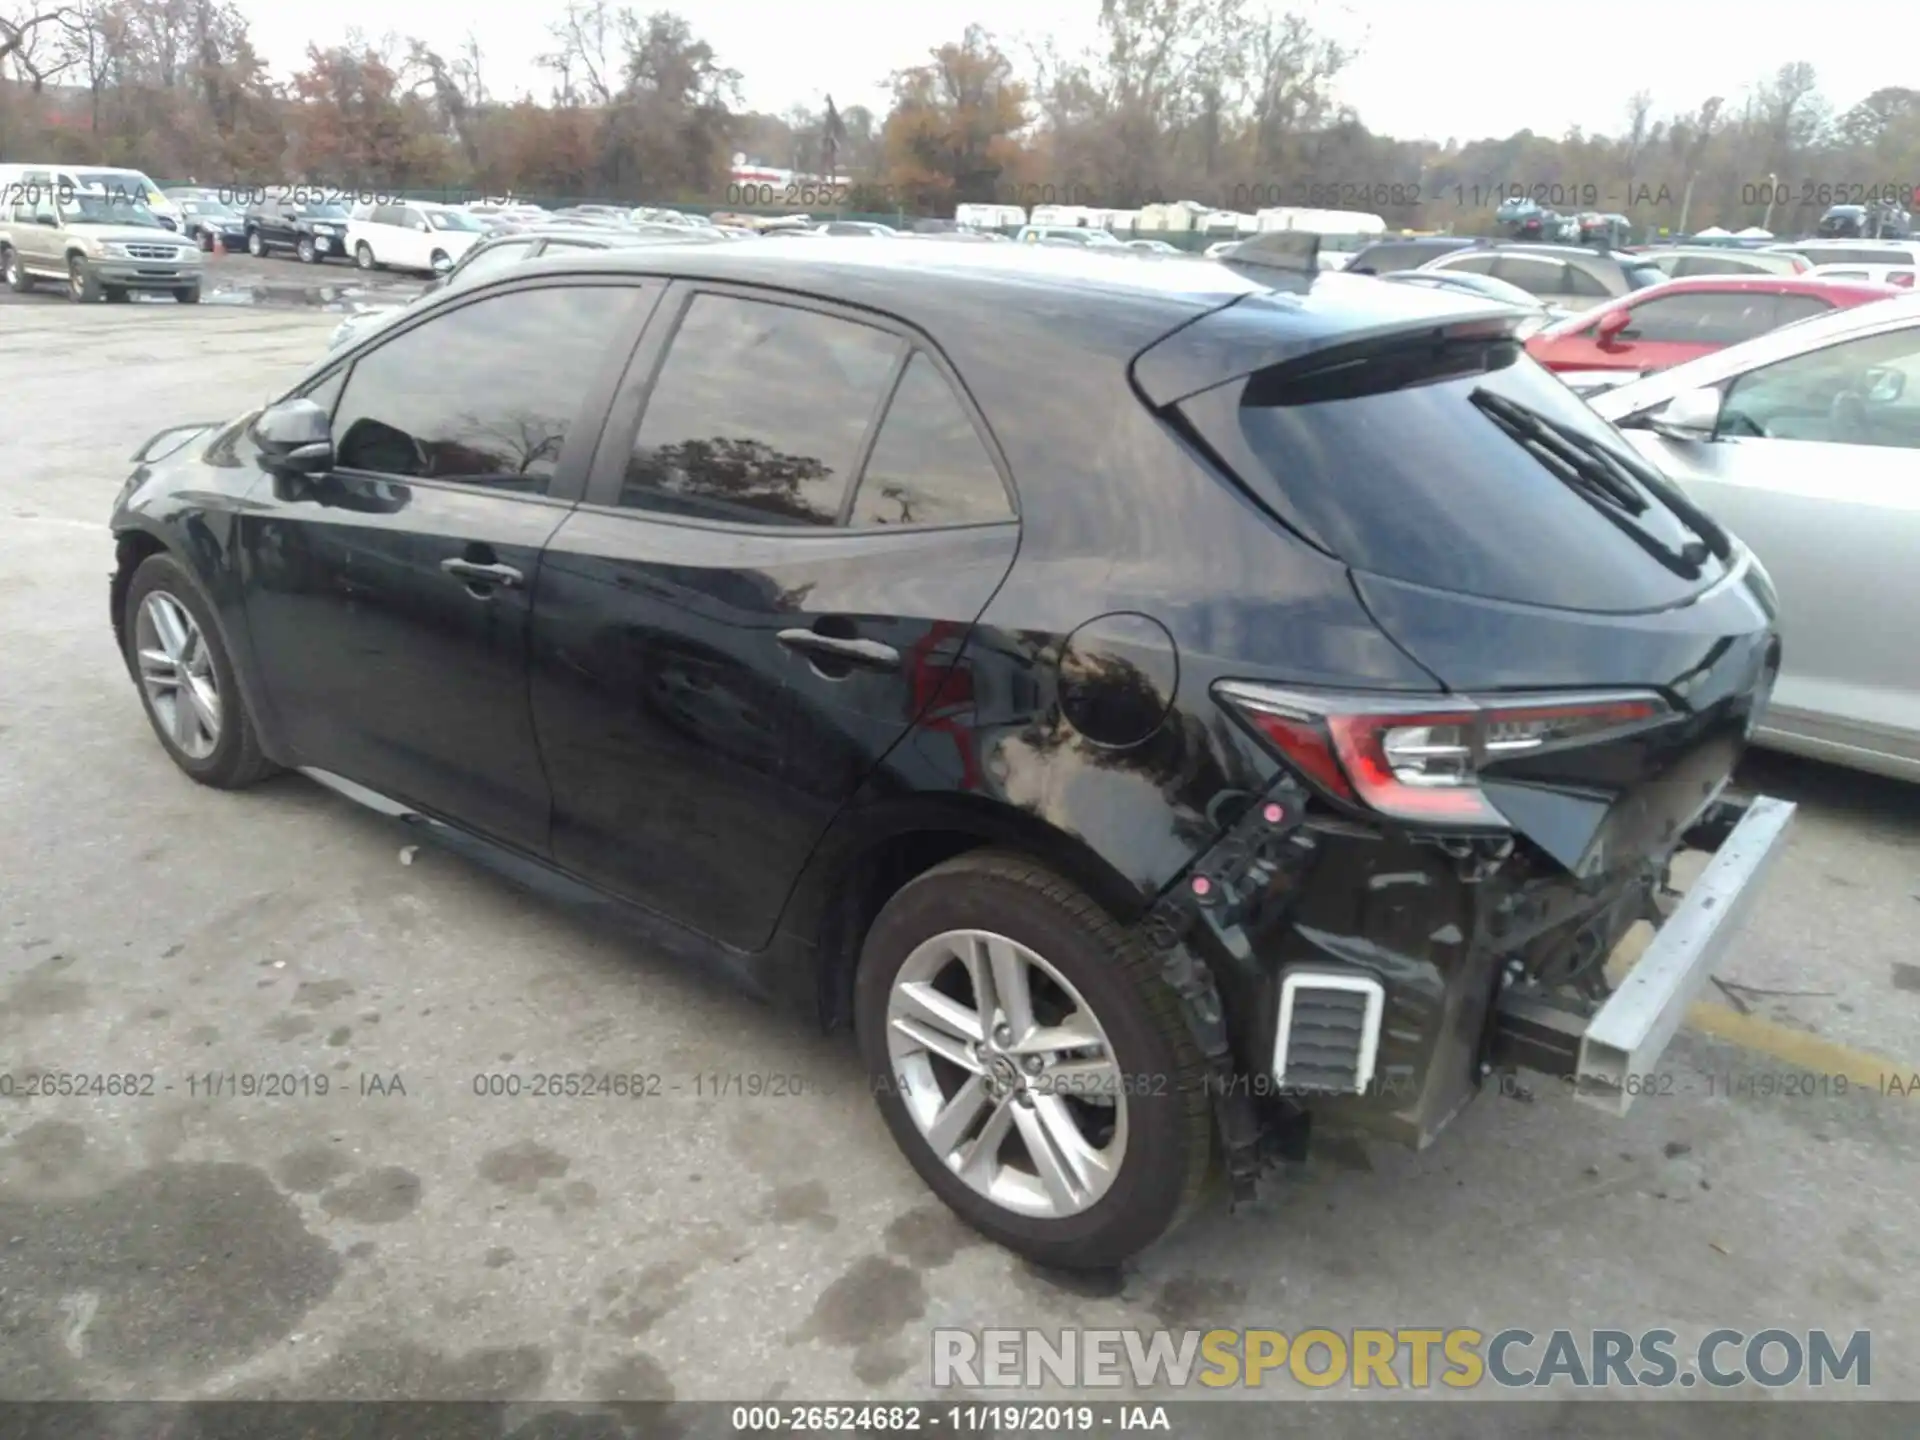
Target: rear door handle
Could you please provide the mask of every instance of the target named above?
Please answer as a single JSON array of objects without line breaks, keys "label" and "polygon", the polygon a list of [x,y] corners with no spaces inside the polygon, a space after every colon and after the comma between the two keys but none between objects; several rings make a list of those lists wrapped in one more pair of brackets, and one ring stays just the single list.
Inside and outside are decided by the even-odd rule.
[{"label": "rear door handle", "polygon": [[781,643],[791,648],[829,656],[874,669],[897,669],[900,664],[900,653],[893,647],[877,641],[825,635],[810,629],[795,628],[779,631],[777,637]]},{"label": "rear door handle", "polygon": [[440,562],[443,572],[473,584],[499,585],[505,588],[517,588],[524,584],[525,577],[521,571],[511,566],[476,562],[457,557],[450,557]]}]

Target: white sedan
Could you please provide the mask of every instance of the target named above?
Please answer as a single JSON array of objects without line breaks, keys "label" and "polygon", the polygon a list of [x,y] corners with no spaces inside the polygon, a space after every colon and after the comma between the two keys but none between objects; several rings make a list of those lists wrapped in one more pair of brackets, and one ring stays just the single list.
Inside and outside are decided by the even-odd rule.
[{"label": "white sedan", "polygon": [[1753,550],[1777,587],[1783,648],[1782,669],[1757,742],[1892,777],[1920,781],[1920,485],[1920,294],[1839,310],[1800,322],[1590,397],[1591,407],[1620,428],[1638,450]]}]

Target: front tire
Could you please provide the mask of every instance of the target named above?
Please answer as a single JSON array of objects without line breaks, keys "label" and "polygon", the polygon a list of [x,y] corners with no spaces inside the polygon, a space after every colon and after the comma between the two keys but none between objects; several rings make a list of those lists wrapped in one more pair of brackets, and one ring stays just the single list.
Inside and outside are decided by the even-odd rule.
[{"label": "front tire", "polygon": [[250,256],[257,258],[263,258],[265,254],[265,243],[260,231],[256,229],[249,229],[247,233],[247,250]]},{"label": "front tire", "polygon": [[1072,883],[1022,855],[990,850],[966,854],[920,875],[891,898],[865,938],[854,993],[860,1050],[885,1121],[909,1162],[942,1200],[983,1235],[1044,1265],[1072,1269],[1116,1266],[1160,1239],[1184,1218],[1202,1192],[1214,1155],[1203,1058],[1146,947]]},{"label": "front tire", "polygon": [[102,299],[102,285],[84,260],[76,256],[69,259],[68,299],[75,303],[95,303]]},{"label": "front tire", "polygon": [[356,266],[363,271],[372,271],[378,268],[374,254],[369,244],[362,240],[356,247],[355,254]]},{"label": "front tire", "polygon": [[201,298],[201,288],[197,286],[176,287],[172,292],[177,302],[183,304],[198,304]]},{"label": "front tire", "polygon": [[172,555],[153,554],[138,567],[128,588],[123,627],[128,667],[135,677],[149,721],[169,757],[190,778],[214,788],[239,789],[257,782],[277,768],[264,755],[211,604],[195,579]]}]

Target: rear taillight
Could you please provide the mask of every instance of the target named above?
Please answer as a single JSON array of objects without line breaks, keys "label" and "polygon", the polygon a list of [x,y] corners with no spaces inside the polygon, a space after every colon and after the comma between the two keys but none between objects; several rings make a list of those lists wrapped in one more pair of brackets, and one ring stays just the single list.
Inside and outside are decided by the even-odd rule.
[{"label": "rear taillight", "polygon": [[1300,775],[1330,799],[1404,822],[1476,828],[1506,828],[1507,822],[1479,787],[1481,769],[1498,761],[1615,739],[1664,721],[1672,712],[1664,700],[1649,692],[1570,695],[1411,698],[1295,691],[1227,681],[1216,687],[1215,695],[1290,762]]}]

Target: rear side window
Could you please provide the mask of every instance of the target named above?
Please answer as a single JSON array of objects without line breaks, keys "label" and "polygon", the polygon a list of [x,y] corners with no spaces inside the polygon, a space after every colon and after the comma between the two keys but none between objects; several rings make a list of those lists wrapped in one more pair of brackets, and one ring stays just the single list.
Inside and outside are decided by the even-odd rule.
[{"label": "rear side window", "polygon": [[1499,257],[1493,272],[1495,276],[1536,296],[1560,295],[1570,293],[1566,276],[1568,269],[1565,263],[1531,256],[1508,255]]},{"label": "rear side window", "polygon": [[1631,447],[1567,388],[1511,344],[1492,344],[1450,355],[1416,347],[1328,374],[1326,382],[1259,375],[1220,386],[1180,404],[1184,419],[1253,493],[1355,569],[1422,586],[1512,602],[1600,612],[1637,611],[1679,603],[1718,574],[1712,561],[1690,576],[1653,558],[1641,539],[1672,547],[1692,539],[1656,498],[1629,533],[1489,416],[1476,390],[1516,403],[1577,439],[1571,443],[1631,458]]},{"label": "rear side window", "polygon": [[694,298],[673,339],[649,399],[624,476],[620,505],[750,524],[836,525],[864,441],[904,348],[902,340],[882,330],[795,306],[704,293]]},{"label": "rear side window", "polygon": [[851,517],[853,525],[914,525],[980,523],[1014,518],[1001,478],[967,412],[943,374],[924,352],[915,352],[893,397],[862,478]]},{"label": "rear side window", "polygon": [[1578,265],[1569,264],[1566,268],[1565,282],[1568,295],[1595,298],[1605,298],[1612,294],[1602,281]]},{"label": "rear side window", "polygon": [[1495,256],[1489,253],[1480,253],[1447,258],[1443,265],[1438,265],[1434,268],[1464,271],[1477,274],[1491,274],[1494,268]]},{"label": "rear side window", "polygon": [[1763,292],[1735,292],[1731,293],[1679,295],[1650,300],[1633,308],[1624,338],[1649,342],[1700,345],[1725,345],[1748,339],[1775,327],[1775,295]]}]

